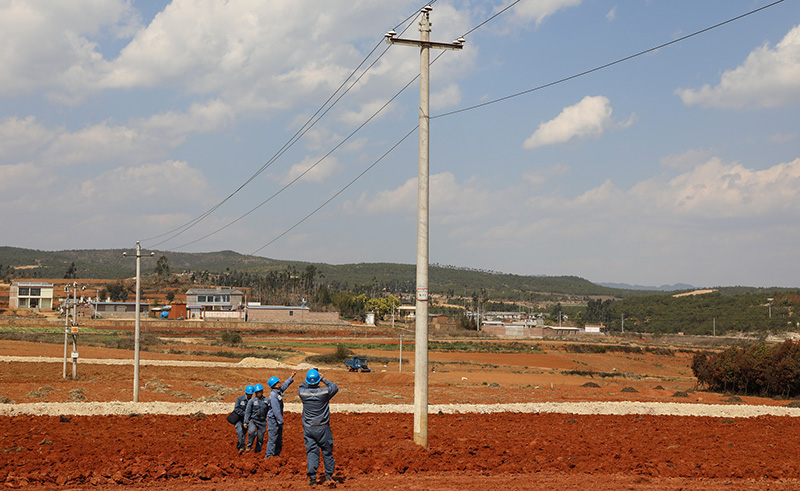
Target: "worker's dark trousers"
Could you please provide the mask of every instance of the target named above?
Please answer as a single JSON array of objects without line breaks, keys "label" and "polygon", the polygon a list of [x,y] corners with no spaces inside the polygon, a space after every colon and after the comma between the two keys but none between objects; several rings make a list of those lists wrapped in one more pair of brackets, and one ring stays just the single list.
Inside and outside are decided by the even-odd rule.
[{"label": "worker's dark trousers", "polygon": [[264,436],[266,432],[266,421],[255,421],[251,419],[249,422],[248,431],[248,447],[252,447],[254,441],[255,439],[255,448],[253,449],[256,453],[260,452],[263,444]]},{"label": "worker's dark trousers", "polygon": [[275,456],[279,456],[282,450],[283,430],[283,424],[278,424],[277,420],[270,418],[268,420],[268,439],[265,458]]},{"label": "worker's dark trousers", "polygon": [[334,441],[331,430],[329,426],[321,426],[317,427],[304,427],[304,437],[307,456],[307,474],[310,476],[316,476],[319,464],[321,451],[324,464],[325,474],[329,476],[333,475],[335,467],[335,461],[333,457],[333,447]]},{"label": "worker's dark trousers", "polygon": [[241,420],[234,425],[237,435],[238,442],[237,443],[237,450],[243,450],[245,447],[246,432],[247,430],[244,426]]}]

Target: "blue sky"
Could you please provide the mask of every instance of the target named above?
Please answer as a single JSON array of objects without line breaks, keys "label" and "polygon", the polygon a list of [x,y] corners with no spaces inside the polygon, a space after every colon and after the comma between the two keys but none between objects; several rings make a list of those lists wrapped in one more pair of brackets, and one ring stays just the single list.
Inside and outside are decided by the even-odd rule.
[{"label": "blue sky", "polygon": [[[358,132],[349,136],[419,73],[418,50],[381,43],[384,34],[420,9],[422,2],[405,1],[178,0],[174,1],[73,0],[69,2],[0,0],[0,225],[3,245],[49,250],[133,247],[136,241],[161,251],[201,252],[227,249],[274,258],[331,263],[416,261],[417,136],[415,132],[375,165],[377,160],[417,125],[419,88],[414,83]],[[800,286],[800,133],[800,3],[788,0],[724,26],[605,69],[511,99],[431,120],[430,261],[436,263],[530,275],[577,275],[593,281],[652,285],[688,283],[698,286]],[[771,3],[763,0],[647,0],[620,2],[593,0],[524,0],[469,34],[463,51],[446,51],[431,67],[431,114],[437,116],[545,85],[679,38]],[[448,42],[469,31],[512,2],[439,0],[433,3],[431,40]],[[278,159],[271,160],[377,45],[376,51],[356,73],[364,77]],[[218,205],[267,164],[261,173],[206,218],[179,234],[166,234]],[[416,18],[396,30],[410,25],[403,37],[419,38]],[[334,195],[328,205],[296,225]]]}]

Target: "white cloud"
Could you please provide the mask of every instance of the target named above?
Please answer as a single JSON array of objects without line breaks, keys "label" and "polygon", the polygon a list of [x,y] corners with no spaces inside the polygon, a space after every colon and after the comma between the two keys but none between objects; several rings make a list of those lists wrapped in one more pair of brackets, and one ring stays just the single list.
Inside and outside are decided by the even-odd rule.
[{"label": "white cloud", "polygon": [[123,163],[140,162],[154,156],[162,154],[167,145],[160,139],[164,136],[155,131],[148,132],[138,128],[112,124],[104,122],[73,132],[62,132],[41,152],[40,161],[54,167],[88,164],[92,165],[112,163],[116,164]]},{"label": "white cloud", "polygon": [[[311,14],[291,0],[259,0],[216,2],[201,0],[174,0],[126,45],[117,58],[110,61],[100,81],[102,88],[176,87],[190,95],[213,95],[231,106],[237,113],[254,114],[263,117],[269,112],[312,100],[320,103],[342,83],[362,57],[364,32],[342,29],[342,25],[374,24],[376,19],[394,19],[412,5],[408,0],[388,4],[359,0]],[[398,66],[380,63],[355,86],[355,92],[366,90],[366,85],[377,88],[388,86],[404,73]],[[437,32],[444,31],[453,21],[443,21]],[[367,93],[366,100],[376,97]]]},{"label": "white cloud", "polygon": [[612,22],[616,20],[616,18],[617,6],[614,6],[606,15],[606,20],[607,18],[608,22]]},{"label": "white cloud", "polygon": [[514,18],[527,21],[534,20],[538,25],[547,17],[554,14],[558,11],[565,8],[576,6],[581,4],[581,0],[523,0],[513,8]]},{"label": "white cloud", "polygon": [[570,220],[579,219],[576,226],[583,226],[595,220],[594,215],[602,215],[618,222],[624,219],[628,230],[638,230],[638,226],[662,226],[669,224],[666,228],[675,228],[675,222],[698,221],[705,223],[707,219],[735,218],[743,220],[761,216],[767,221],[775,219],[784,220],[788,215],[800,219],[800,203],[796,198],[796,191],[800,186],[800,158],[790,162],[777,164],[764,170],[754,170],[735,163],[725,163],[715,157],[673,176],[663,175],[639,182],[627,190],[617,188],[610,179],[572,199],[557,197],[549,199],[537,197],[528,203],[539,212],[546,210],[548,214]]},{"label": "white cloud", "polygon": [[[38,195],[38,191],[45,189],[55,178],[55,176],[49,175],[29,161],[11,165],[0,165],[0,190],[3,194],[3,201],[9,201],[26,198],[29,203],[38,200],[30,200],[31,195]],[[9,213],[22,210],[8,209]]]},{"label": "white cloud", "polygon": [[196,132],[206,133],[216,131],[228,125],[236,117],[233,110],[228,104],[216,99],[205,103],[192,103],[187,112],[177,111],[170,111],[154,115],[144,120],[133,121],[133,125],[147,131],[169,136],[175,140],[175,144],[182,142],[187,135]]},{"label": "white cloud", "polygon": [[[464,221],[486,216],[491,210],[492,193],[482,187],[477,180],[472,179],[459,183],[451,172],[430,175],[430,202],[431,216],[435,216],[439,223],[463,223]],[[373,193],[364,193],[356,202],[348,201],[343,205],[344,210],[350,213],[379,214],[405,213],[410,217],[416,217],[418,187],[416,178],[411,178],[396,188]]]},{"label": "white cloud", "polygon": [[769,141],[775,143],[783,144],[784,143],[788,143],[795,140],[797,137],[797,133],[777,133],[769,137]]},{"label": "white cloud", "polygon": [[0,159],[5,160],[10,160],[24,157],[28,157],[34,154],[42,147],[48,144],[54,136],[55,132],[47,128],[36,120],[34,116],[29,116],[23,119],[16,117],[10,117],[0,120]]},{"label": "white cloud", "polygon": [[347,143],[341,147],[342,151],[350,153],[354,153],[363,151],[367,145],[368,139],[366,138],[356,138],[351,140]]},{"label": "white cloud", "polygon": [[[609,99],[603,96],[586,96],[577,104],[567,107],[554,119],[540,124],[537,130],[523,144],[524,149],[533,149],[544,146],[567,142],[577,138],[596,138],[600,136],[615,124],[611,118],[612,110]],[[618,124],[622,126],[629,126],[635,118],[631,116],[627,122]]]},{"label": "white cloud", "polygon": [[302,161],[293,165],[290,169],[279,181],[283,184],[287,184],[297,179],[308,182],[319,183],[325,181],[331,176],[340,171],[342,166],[336,157],[329,156],[320,162],[320,157],[308,157]]},{"label": "white cloud", "polygon": [[430,95],[430,105],[432,110],[437,110],[458,105],[461,101],[461,94],[459,86],[455,83],[451,83],[445,88]]},{"label": "white cloud", "polygon": [[362,124],[379,110],[381,111],[372,121],[378,120],[390,113],[391,113],[393,104],[390,104],[383,109],[381,109],[386,103],[385,99],[380,100],[374,100],[360,105],[357,111],[352,111],[346,110],[339,116],[339,120],[350,125],[356,126]]},{"label": "white cloud", "polygon": [[[669,282],[684,281],[722,281],[706,285],[753,283],[763,265],[753,265],[752,249],[767,250],[782,258],[790,258],[800,230],[800,204],[795,196],[800,183],[800,159],[758,171],[714,158],[676,176],[665,175],[643,181],[627,189],[618,188],[610,179],[572,199],[555,194],[533,195],[523,202],[520,190],[511,187],[486,204],[491,207],[486,219],[477,222],[458,248],[489,253],[504,252],[492,263],[502,270],[518,271],[533,250],[538,258],[536,272],[541,272],[554,263],[553,274],[577,274],[600,282],[609,277],[609,268],[616,268],[650,277],[670,278]],[[790,276],[776,271],[762,283],[791,285],[796,283]],[[604,257],[604,265],[592,264],[596,257]]]},{"label": "white cloud", "polygon": [[88,164],[92,165],[103,164],[140,163],[162,157],[166,151],[183,143],[188,135],[198,132],[211,132],[224,128],[234,117],[232,110],[225,103],[215,100],[205,104],[193,103],[187,112],[171,111],[132,121],[127,125],[114,124],[108,120],[73,131],[67,131],[64,127],[48,128],[32,116],[24,118],[10,117],[0,120],[0,155],[6,160],[25,158],[35,160],[38,164],[54,167]]},{"label": "white cloud", "polygon": [[103,213],[119,212],[125,215],[144,213],[173,214],[175,202],[193,203],[202,202],[209,194],[209,186],[202,172],[191,167],[186,161],[170,161],[130,167],[118,167],[82,182],[80,192],[85,207],[92,203],[103,203]]},{"label": "white cloud", "polygon": [[413,210],[416,205],[418,188],[416,178],[408,180],[397,188],[389,190],[383,190],[376,193],[374,197],[364,192],[357,202],[346,201],[343,208],[350,213],[392,213]]},{"label": "white cloud", "polygon": [[713,152],[708,149],[692,149],[680,154],[672,154],[662,158],[660,161],[661,166],[669,169],[685,171],[705,162],[711,158]]},{"label": "white cloud", "polygon": [[719,84],[713,87],[707,84],[699,89],[679,89],[675,92],[680,96],[684,104],[727,109],[747,107],[766,108],[780,107],[800,103],[800,30],[800,26],[796,26],[772,49],[766,44],[751,52],[743,64],[735,69],[723,72]]},{"label": "white cloud", "polygon": [[0,96],[10,96],[29,93],[37,88],[56,85],[79,91],[77,84],[83,84],[92,79],[94,74],[104,63],[96,42],[89,39],[108,35],[125,36],[140,22],[137,13],[127,0],[71,0],[67,2],[4,2],[0,7],[0,63]]},{"label": "white cloud", "polygon": [[545,183],[553,177],[566,174],[569,170],[569,166],[561,164],[557,164],[546,168],[531,170],[523,174],[522,178],[528,183],[534,186],[539,186]]},{"label": "white cloud", "polygon": [[716,157],[689,171],[666,181],[656,178],[640,183],[631,190],[631,195],[637,197],[643,207],[647,202],[652,206],[670,210],[677,215],[712,218],[746,218],[750,217],[788,214],[796,216],[800,213],[800,203],[796,198],[797,190],[800,186],[800,159],[761,170],[748,169],[739,164],[725,164]]}]

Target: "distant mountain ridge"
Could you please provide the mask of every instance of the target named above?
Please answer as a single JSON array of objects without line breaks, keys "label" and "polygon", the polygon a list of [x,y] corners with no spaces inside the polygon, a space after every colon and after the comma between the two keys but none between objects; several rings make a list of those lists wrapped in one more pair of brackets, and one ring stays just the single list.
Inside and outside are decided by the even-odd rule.
[{"label": "distant mountain ridge", "polygon": [[[389,263],[358,263],[338,265],[298,261],[279,260],[241,254],[234,251],[222,251],[202,253],[179,253],[156,250],[151,258],[147,249],[148,256],[142,259],[142,271],[145,276],[153,273],[157,261],[162,255],[166,257],[172,273],[207,271],[214,274],[237,273],[261,275],[293,269],[301,273],[312,265],[324,279],[325,283],[345,288],[359,287],[384,288],[388,291],[414,292],[416,265]],[[473,296],[483,288],[494,298],[529,300],[552,294],[574,297],[579,296],[613,297],[620,298],[657,293],[662,290],[646,290],[639,288],[619,288],[596,284],[576,276],[547,276],[521,275],[432,264],[429,271],[429,286],[432,293],[442,293],[454,296]],[[33,278],[62,278],[73,262],[79,278],[116,279],[132,278],[135,274],[135,261],[131,258],[133,250],[127,250],[128,256],[124,257],[121,249],[45,251],[5,246],[0,246],[0,274],[13,266],[18,273]]]},{"label": "distant mountain ridge", "polygon": [[694,285],[680,283],[672,285],[651,286],[637,285],[632,285],[625,283],[613,283],[599,282],[598,285],[604,286],[615,289],[634,290],[661,291],[667,292],[667,291],[690,290],[696,289]]}]

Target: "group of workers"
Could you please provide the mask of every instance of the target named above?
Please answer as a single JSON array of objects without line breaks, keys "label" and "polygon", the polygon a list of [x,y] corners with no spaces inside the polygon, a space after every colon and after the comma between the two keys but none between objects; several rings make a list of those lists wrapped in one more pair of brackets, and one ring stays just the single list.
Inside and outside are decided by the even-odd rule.
[{"label": "group of workers", "polygon": [[[235,426],[238,440],[237,449],[241,452],[253,451],[258,454],[262,449],[265,433],[268,433],[265,458],[279,456],[282,450],[284,421],[283,414],[284,407],[283,394],[293,382],[296,371],[282,383],[276,375],[269,378],[266,385],[270,390],[268,397],[264,397],[264,388],[261,384],[249,385],[245,388],[245,393],[236,399],[232,415],[237,415]],[[311,369],[306,374],[305,379],[298,388],[298,394],[303,405],[302,416],[303,430],[307,459],[307,473],[311,487],[317,484],[317,473],[321,452],[324,465],[325,475],[321,482],[332,482],[335,463],[333,456],[333,439],[330,427],[330,416],[329,401],[338,391],[338,385],[324,378],[317,369]]]}]

